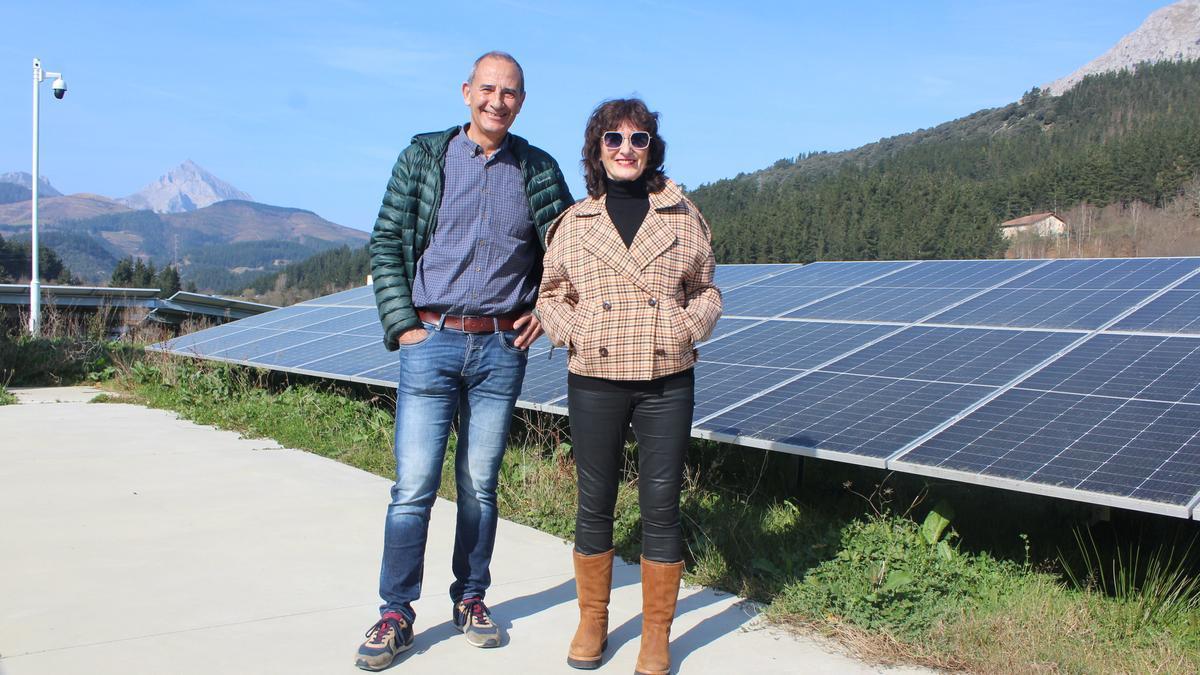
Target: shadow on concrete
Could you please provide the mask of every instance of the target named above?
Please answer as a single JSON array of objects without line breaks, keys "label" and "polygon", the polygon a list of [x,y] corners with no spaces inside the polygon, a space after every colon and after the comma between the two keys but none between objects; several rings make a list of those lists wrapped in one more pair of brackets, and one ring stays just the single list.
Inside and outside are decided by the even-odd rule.
[{"label": "shadow on concrete", "polygon": [[691,653],[721,637],[739,630],[759,613],[754,603],[739,600],[717,614],[707,618],[683,633],[672,637],[670,644],[670,651],[673,663],[678,667]]},{"label": "shadow on concrete", "polygon": [[[631,641],[640,640],[642,622],[640,613],[614,629],[610,629],[608,645],[608,653],[614,653],[624,644]],[[730,596],[723,594],[718,594],[706,588],[678,601],[676,609],[676,616],[719,602]],[[721,622],[719,627],[711,625],[704,633],[711,636],[708,640],[736,630],[750,618],[746,616],[742,621],[736,622],[730,616],[727,621]],[[717,618],[723,616],[726,612],[721,613],[703,621],[697,627],[707,624]],[[699,643],[686,651],[692,651],[703,643]],[[675,640],[671,641],[674,649]],[[695,629],[687,631],[691,634]],[[637,580],[640,582],[640,572]]]},{"label": "shadow on concrete", "polygon": [[[492,607],[493,619],[507,631],[511,629],[513,621],[534,615],[560,604],[576,602],[575,578],[569,578],[553,587],[501,602]],[[640,567],[636,565],[623,564],[618,560],[614,564],[612,585],[613,589],[640,583]]]},{"label": "shadow on concrete", "polygon": [[[507,600],[490,607],[494,620],[505,632],[500,647],[508,645],[514,621],[537,614],[550,608],[565,603],[574,603],[576,596],[574,579],[570,578],[550,588]],[[450,619],[417,633],[416,637],[417,643],[414,648],[397,659],[396,664],[404,661],[412,654],[419,654],[444,641],[462,636],[460,632]],[[613,589],[640,583],[640,566],[617,563],[613,571]],[[566,634],[566,640],[570,640],[570,634]],[[573,632],[573,623],[569,628]]]},{"label": "shadow on concrete", "polygon": [[[447,640],[457,637],[461,638],[462,633],[454,625],[452,621],[447,620],[430,627],[415,635],[416,645],[406,654],[418,654],[426,652],[435,645]],[[508,643],[506,638],[501,646]]]}]

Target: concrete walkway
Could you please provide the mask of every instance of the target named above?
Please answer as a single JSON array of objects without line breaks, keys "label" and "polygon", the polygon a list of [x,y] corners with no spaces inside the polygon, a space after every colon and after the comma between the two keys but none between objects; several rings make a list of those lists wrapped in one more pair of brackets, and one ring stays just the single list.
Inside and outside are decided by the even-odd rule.
[{"label": "concrete walkway", "polygon": [[[191,673],[357,673],[352,657],[363,633],[377,617],[376,586],[389,481],[320,457],[177,419],[173,413],[124,404],[88,404],[95,389],[15,390],[22,404],[0,407],[0,675]],[[425,597],[417,603],[416,644],[388,673],[574,673],[565,663],[565,651],[576,617],[569,545],[555,537],[502,520],[488,601],[511,641],[497,650],[472,649],[450,624],[447,590],[455,506],[439,499],[433,515],[426,566]],[[704,588],[687,588],[681,598],[671,646],[678,673],[855,673],[880,672],[819,644],[764,627],[752,604]],[[626,565],[615,572],[609,657],[599,673],[632,673],[638,647],[640,600],[637,566]]]}]

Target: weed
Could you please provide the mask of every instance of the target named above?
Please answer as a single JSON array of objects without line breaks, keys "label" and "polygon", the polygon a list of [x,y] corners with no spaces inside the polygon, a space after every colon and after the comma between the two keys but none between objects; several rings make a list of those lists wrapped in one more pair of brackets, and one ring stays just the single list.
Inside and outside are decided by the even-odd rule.
[{"label": "weed", "polygon": [[830,617],[908,640],[915,639],[949,616],[975,606],[984,598],[997,595],[1020,574],[1019,566],[985,556],[964,556],[940,538],[931,544],[927,532],[937,526],[920,526],[906,518],[887,515],[853,521],[843,529],[839,549],[833,558],[818,565],[804,580],[791,584],[773,609],[819,617]]},{"label": "weed", "polygon": [[1175,625],[1200,609],[1200,577],[1192,573],[1190,563],[1195,538],[1179,553],[1174,545],[1160,544],[1150,545],[1148,553],[1137,543],[1113,544],[1110,552],[1102,552],[1090,528],[1075,529],[1079,565],[1073,564],[1064,556],[1060,556],[1064,572],[1073,587],[1079,590],[1095,590],[1120,602],[1127,610],[1122,614],[1131,631],[1148,624],[1165,627]]}]

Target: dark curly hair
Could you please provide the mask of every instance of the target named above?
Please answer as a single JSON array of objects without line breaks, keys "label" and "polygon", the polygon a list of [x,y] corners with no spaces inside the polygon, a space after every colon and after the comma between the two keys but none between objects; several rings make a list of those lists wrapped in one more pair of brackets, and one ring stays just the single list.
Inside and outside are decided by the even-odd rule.
[{"label": "dark curly hair", "polygon": [[602,145],[602,135],[607,131],[615,130],[624,122],[628,122],[637,129],[649,132],[651,136],[646,168],[644,173],[647,191],[652,193],[660,191],[666,186],[667,178],[663,170],[666,144],[658,132],[658,113],[650,111],[642,99],[632,98],[610,100],[602,103],[593,111],[587,123],[581,160],[588,194],[595,199],[603,196],[606,191],[605,179],[606,173],[601,159]]}]

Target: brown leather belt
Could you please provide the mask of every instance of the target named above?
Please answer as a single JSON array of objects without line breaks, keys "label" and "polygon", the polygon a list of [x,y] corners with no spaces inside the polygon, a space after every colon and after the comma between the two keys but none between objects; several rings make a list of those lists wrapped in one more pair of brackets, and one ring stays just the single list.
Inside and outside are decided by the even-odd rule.
[{"label": "brown leather belt", "polygon": [[427,310],[418,310],[417,315],[424,322],[439,325],[444,328],[470,333],[489,333],[514,330],[515,321],[524,313],[518,312],[495,316],[468,316],[446,315]]}]

